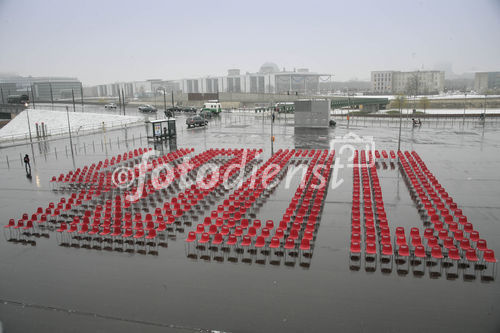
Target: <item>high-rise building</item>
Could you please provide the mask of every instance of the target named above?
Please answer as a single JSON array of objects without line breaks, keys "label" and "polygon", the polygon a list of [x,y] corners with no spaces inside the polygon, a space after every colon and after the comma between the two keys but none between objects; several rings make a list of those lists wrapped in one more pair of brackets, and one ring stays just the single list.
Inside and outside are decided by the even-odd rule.
[{"label": "high-rise building", "polygon": [[245,93],[293,93],[297,92],[303,94],[315,94],[319,92],[319,85],[320,77],[328,77],[332,75],[310,72],[306,67],[291,71],[280,70],[276,64],[268,62],[262,65],[258,72],[241,74],[240,69],[229,69],[227,76],[223,76],[183,79],[178,81],[181,89],[185,93],[211,93],[222,92]]},{"label": "high-rise building", "polygon": [[91,97],[117,97],[119,89],[124,89],[125,97],[141,97],[152,96],[159,90],[164,90],[169,93],[173,91],[176,92],[180,91],[184,93],[216,93],[220,92],[239,93],[286,93],[315,94],[319,93],[319,83],[321,77],[331,77],[331,74],[322,74],[311,72],[306,68],[302,68],[291,71],[280,70],[276,64],[267,62],[260,67],[259,72],[242,74],[240,69],[229,69],[227,76],[212,76],[197,78],[189,78],[177,80],[164,80],[156,79],[143,81],[125,82],[100,85],[93,87],[87,87],[85,95],[90,94],[97,94]]},{"label": "high-rise building", "polygon": [[392,71],[371,71],[371,88],[372,92],[380,94],[396,94],[400,93],[417,94],[435,94],[444,91],[444,79],[445,75],[443,71],[414,71],[410,72]]},{"label": "high-rise building", "polygon": [[485,93],[489,90],[495,90],[500,89],[500,72],[475,72],[474,86],[474,90],[479,93]]},{"label": "high-rise building", "polygon": [[[4,94],[12,94],[10,95],[25,93],[30,95],[30,99],[34,96],[35,100],[46,101],[69,98],[72,98],[72,90],[76,99],[76,97],[80,98],[81,94],[81,83],[77,78],[69,77],[40,77],[11,75],[0,77],[0,84],[4,86],[9,85],[8,92],[3,91]],[[31,94],[31,90],[33,90],[33,94]]]}]

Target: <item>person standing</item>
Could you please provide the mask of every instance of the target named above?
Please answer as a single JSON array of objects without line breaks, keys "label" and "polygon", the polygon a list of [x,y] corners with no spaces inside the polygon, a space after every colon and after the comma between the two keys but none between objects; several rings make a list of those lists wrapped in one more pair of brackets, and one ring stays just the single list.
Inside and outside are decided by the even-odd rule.
[{"label": "person standing", "polygon": [[30,161],[28,154],[27,153],[24,157],[24,161],[26,172],[27,174],[31,174],[31,170]]}]

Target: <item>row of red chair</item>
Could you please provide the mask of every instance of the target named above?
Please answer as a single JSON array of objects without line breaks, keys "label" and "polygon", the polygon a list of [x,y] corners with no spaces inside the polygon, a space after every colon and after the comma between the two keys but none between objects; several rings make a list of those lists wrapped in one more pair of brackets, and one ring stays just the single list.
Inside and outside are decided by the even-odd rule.
[{"label": "row of red chair", "polygon": [[[205,217],[204,224],[198,225],[195,233],[203,234],[205,230],[205,225],[209,228],[207,235],[213,235],[216,242],[220,239],[223,243],[228,242],[232,242],[238,238],[255,238],[257,237],[257,231],[261,226],[260,220],[255,220],[253,226],[248,225],[249,222],[245,215],[256,203],[266,190],[266,186],[263,185],[263,173],[268,167],[273,165],[275,162],[279,162],[280,173],[272,174],[266,182],[271,185],[283,170],[285,166],[293,155],[291,152],[279,150],[254,173],[235,190],[217,209],[211,212],[210,216]],[[268,220],[264,229],[263,227],[261,236],[266,238],[271,237],[271,233],[274,226],[274,221]],[[197,240],[192,237],[186,241],[191,242]],[[243,230],[248,229],[247,235],[243,235]],[[279,237],[279,233],[272,235]],[[282,231],[280,235],[285,235]]]},{"label": "row of red chair", "polygon": [[[310,242],[313,238],[314,229],[304,229],[301,224],[290,219],[290,213],[294,214],[297,207],[298,199],[302,193],[307,193],[307,206],[303,206],[298,219],[303,222],[312,194],[303,189],[310,187],[313,177],[313,169],[322,151],[280,151],[275,154],[253,175],[236,190],[217,210],[212,212],[210,217],[206,217],[204,223],[197,226],[196,231],[188,238],[188,242],[196,241],[195,234],[207,234],[199,240],[203,243],[210,237],[211,242],[226,244],[228,242],[234,245],[236,240],[248,245],[248,241],[256,240],[256,246],[264,247],[278,244],[282,244],[289,247],[293,244],[300,243],[299,248],[303,250],[310,249]],[[268,220],[265,227],[261,229],[260,236],[257,232],[260,227],[260,220],[255,220],[253,226],[248,225],[249,221],[239,213],[251,208],[259,197],[263,195],[266,189],[262,184],[263,173],[266,168],[276,161],[280,171],[269,178],[268,185],[281,176],[292,157],[296,160],[303,158],[310,157],[313,161],[310,165],[306,175],[305,181],[299,189],[279,226],[275,226],[273,221]],[[321,176],[329,176],[330,167],[326,166],[321,172]],[[234,210],[244,203],[245,207],[239,212]],[[319,161],[324,163],[327,154],[325,151],[324,157]],[[333,153],[329,160],[329,166],[333,161]],[[318,196],[318,201],[322,203],[323,196]],[[321,188],[324,193],[325,188]],[[243,234],[246,229],[247,233]],[[314,185],[318,185],[315,181]]]},{"label": "row of red chair", "polygon": [[389,155],[386,150],[382,150],[380,153],[379,150],[374,150],[375,160],[379,160],[383,162],[388,162],[393,161],[397,159],[396,152],[395,154],[394,150],[390,150]]},{"label": "row of red chair", "polygon": [[[140,213],[136,213],[132,220],[132,212],[126,212],[122,217],[122,210],[127,203],[126,198],[125,193],[122,200],[118,195],[113,202],[109,200],[106,201],[105,209],[99,204],[93,212],[85,211],[86,215],[81,222],[80,231],[101,235],[121,236],[119,230],[135,230],[141,233],[141,230],[160,232],[165,231],[168,225],[171,224],[183,213],[180,207],[175,211],[166,212],[165,219],[161,209],[156,208],[154,215],[148,212],[143,219]],[[195,157],[188,163],[189,167],[182,167],[184,173],[194,169],[202,164],[194,162],[201,160],[203,163],[211,159],[202,157],[206,154],[212,156],[217,155],[218,151],[211,150]],[[73,232],[78,229],[79,218],[75,217],[70,228],[61,225],[62,231]],[[149,194],[154,193],[154,188],[149,191],[145,190],[146,195],[141,196],[141,200],[144,200]],[[93,223],[89,226],[91,214],[93,217]],[[174,174],[177,179],[182,173]],[[116,230],[110,234],[109,230]],[[223,156],[229,152],[224,151]],[[110,207],[114,205],[113,211]],[[112,225],[110,221],[114,221]],[[101,215],[104,211],[104,216]]]},{"label": "row of red chair", "polygon": [[[362,253],[362,248],[361,244],[364,244],[365,255],[375,255],[378,253],[377,246],[378,243],[380,253],[384,256],[393,256],[393,248],[381,190],[373,155],[371,151],[355,151],[353,163],[354,167],[353,172],[353,196],[351,226],[351,240],[350,251],[351,255],[358,256]],[[361,230],[361,223],[362,219],[365,232],[364,243],[362,243]],[[361,211],[361,204],[363,204],[363,211]],[[374,153],[377,157],[378,150]]]},{"label": "row of red chair", "polygon": [[[419,204],[425,208],[425,214],[431,222],[432,228],[426,228],[424,234],[426,241],[427,248],[432,248],[431,255],[432,257],[434,252],[439,259],[439,253],[436,246],[441,246],[445,255],[451,253],[454,258],[458,252],[459,258],[471,261],[477,261],[484,257],[484,252],[488,250],[485,240],[480,238],[478,232],[473,229],[472,223],[467,222],[467,218],[431,172],[427,168],[416,152],[411,153],[407,151],[399,154],[400,162],[409,186],[418,194],[415,198]],[[412,243],[418,244],[419,237],[415,236],[416,240],[412,239]],[[488,251],[487,259],[491,261],[491,252]],[[477,255],[476,249],[479,250],[479,258]]]},{"label": "row of red chair", "polygon": [[66,183],[83,182],[91,177],[95,174],[114,166],[119,166],[128,161],[138,162],[143,154],[151,150],[153,148],[138,148],[113,157],[96,163],[93,163],[89,166],[85,166],[82,168],[77,168],[74,173],[72,170],[65,174],[61,174],[57,177],[53,176],[51,180],[51,184],[62,183]]},{"label": "row of red chair", "polygon": [[[83,213],[85,212],[87,218],[91,216],[93,208],[97,207],[96,210],[101,206],[98,204],[93,206],[89,201],[95,201],[94,203],[98,202],[100,197],[107,192],[102,183],[92,186],[88,189],[81,189],[78,194],[74,192],[68,199],[62,197],[58,204],[50,203],[46,209],[40,207],[32,215],[30,220],[27,213],[23,214],[22,219],[20,219],[16,225],[13,219],[11,219],[6,227],[13,227],[17,226],[17,229],[26,227],[26,229],[36,228],[36,225],[42,223],[49,221],[57,222],[61,216],[74,215],[84,218]],[[185,155],[192,151],[191,149],[183,149],[178,151],[167,154],[167,160],[172,161]],[[106,200],[106,212],[109,212],[111,208],[111,200]],[[116,218],[116,216],[108,216],[109,219]],[[120,196],[116,196],[116,200],[120,201]],[[142,149],[137,150],[137,152],[142,151]],[[81,212],[82,216],[78,216]]]}]

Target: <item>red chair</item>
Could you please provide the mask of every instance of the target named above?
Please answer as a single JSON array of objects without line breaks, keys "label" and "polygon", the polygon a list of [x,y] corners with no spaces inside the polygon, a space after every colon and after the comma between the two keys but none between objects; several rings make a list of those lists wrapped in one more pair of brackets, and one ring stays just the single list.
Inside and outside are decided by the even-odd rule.
[{"label": "red chair", "polygon": [[91,231],[88,232],[89,235],[94,235],[98,234],[100,230],[98,225],[93,225]]},{"label": "red chair", "polygon": [[214,236],[213,240],[212,240],[211,244],[217,246],[221,245],[223,241],[223,235],[220,233],[216,233]]},{"label": "red chair", "polygon": [[195,230],[196,234],[203,234],[205,231],[205,225],[203,224],[198,224],[197,227],[196,232]]},{"label": "red chair", "polygon": [[259,229],[261,226],[261,220],[255,219],[257,220],[254,220],[252,227],[256,228],[254,229]]},{"label": "red chair", "polygon": [[133,237],[135,239],[136,239],[136,243],[141,241],[137,241],[138,240],[144,239],[145,235],[145,233],[144,229],[138,229]]},{"label": "red chair", "polygon": [[[67,230],[67,224],[65,223],[61,223],[59,228],[56,231],[60,233],[61,233]],[[18,223],[18,225],[19,226],[13,227],[17,229],[18,228],[22,227],[24,224],[23,225],[22,221],[21,219]]]},{"label": "red chair", "polygon": [[351,256],[359,257],[361,253],[361,247],[360,242],[355,240],[351,240],[350,250]]},{"label": "red chair", "polygon": [[410,251],[408,245],[404,244],[403,244],[398,247],[397,252],[397,258],[396,262],[397,268],[397,272],[401,274],[406,274],[409,270],[409,263]]},{"label": "red chair", "polygon": [[210,225],[209,230],[209,232],[207,232],[211,235],[214,235],[218,233],[218,229],[216,225],[214,224],[212,225]]},{"label": "red chair", "polygon": [[285,244],[284,248],[288,250],[294,250],[295,248],[295,238],[287,238]]},{"label": "red chair", "polygon": [[188,237],[186,238],[185,242],[189,243],[194,242],[197,240],[197,233],[196,233],[192,231],[188,233]]},{"label": "red chair", "polygon": [[481,279],[484,280],[494,280],[496,276],[496,263],[497,261],[495,257],[494,251],[490,249],[486,249],[483,253],[483,257],[482,264],[484,267],[481,271]]},{"label": "red chair", "polygon": [[240,227],[244,229],[248,228],[249,224],[249,223],[248,219],[242,219],[240,222]]},{"label": "red chair", "polygon": [[209,242],[210,242],[210,234],[205,232],[203,232],[201,237],[199,241],[198,240],[198,244],[205,244]]},{"label": "red chair", "polygon": [[477,264],[479,259],[478,259],[477,255],[476,250],[472,249],[467,249],[465,255],[467,263],[464,274],[464,277],[470,279],[474,279],[476,275],[476,264]]},{"label": "red chair", "polygon": [[163,222],[159,222],[158,227],[156,229],[157,232],[162,232],[166,230],[167,229],[166,222],[162,221]]},{"label": "red chair", "polygon": [[113,233],[110,234],[110,236],[115,237],[121,236],[122,232],[121,227],[114,227],[113,229]]},{"label": "red chair", "polygon": [[427,256],[425,249],[422,245],[418,245],[417,247],[416,245],[414,252],[414,257],[417,258],[413,260],[413,268],[414,274],[418,274],[419,275],[424,274],[424,271],[426,263],[425,263]]},{"label": "red chair", "polygon": [[151,240],[156,239],[157,235],[156,231],[155,229],[152,229],[148,230],[148,233],[145,238],[147,240]]},{"label": "red chair", "polygon": [[384,259],[391,260],[392,260],[393,253],[393,249],[391,243],[387,243],[389,244],[383,244],[382,249],[382,258],[386,257],[388,257]]},{"label": "red chair", "polygon": [[241,242],[240,241],[240,246],[245,247],[250,247],[252,242],[252,240],[250,236],[248,235],[244,235]]},{"label": "red chair", "polygon": [[276,237],[272,237],[271,240],[271,242],[269,246],[270,248],[275,249],[280,248],[281,245],[280,238]]},{"label": "red chair", "polygon": [[256,232],[255,223],[253,224],[255,225],[249,228],[248,229],[247,235],[250,237],[252,237],[256,236]]},{"label": "red chair", "polygon": [[266,246],[266,244],[265,237],[263,236],[258,236],[254,245],[257,248],[262,248]]},{"label": "red chair", "polygon": [[300,245],[300,250],[305,251],[309,251],[311,248],[310,244],[309,239],[305,238],[303,238]]},{"label": "red chair", "polygon": [[476,243],[480,238],[479,232],[475,230],[473,230],[472,232],[471,230],[469,237],[472,242]]},{"label": "red chair", "polygon": [[473,249],[467,249],[466,254],[466,259],[471,262],[477,262],[478,260],[477,254],[475,250]]},{"label": "red chair", "polygon": [[237,238],[234,234],[230,234],[227,239],[226,244],[230,246],[235,246],[237,243]]},{"label": "red chair", "polygon": [[205,217],[204,220],[203,224],[204,226],[208,226],[212,224],[211,219],[210,217]]},{"label": "red chair", "polygon": [[432,247],[431,252],[432,263],[431,267],[430,272],[433,275],[440,275],[441,273],[441,266],[442,268],[441,262],[443,258],[443,256],[442,251],[440,246],[437,245]]}]

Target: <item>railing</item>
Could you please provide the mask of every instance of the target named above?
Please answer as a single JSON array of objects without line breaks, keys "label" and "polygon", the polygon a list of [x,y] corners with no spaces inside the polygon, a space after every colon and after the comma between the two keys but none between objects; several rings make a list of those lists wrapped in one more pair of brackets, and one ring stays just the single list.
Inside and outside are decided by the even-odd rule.
[{"label": "railing", "polygon": [[[132,122],[122,121],[124,120],[107,122],[104,124],[87,125],[76,127],[71,127],[71,135],[81,135],[93,133],[101,131],[112,130],[117,128],[126,126],[131,125],[133,126],[143,122],[142,118],[136,121]],[[47,128],[47,132],[45,137],[39,136],[36,135],[36,131],[33,128],[31,134],[33,139],[45,138],[67,135],[69,135],[68,127],[51,128]],[[0,143],[5,142],[14,142],[20,140],[29,140],[29,132],[16,134],[0,137]]]}]

